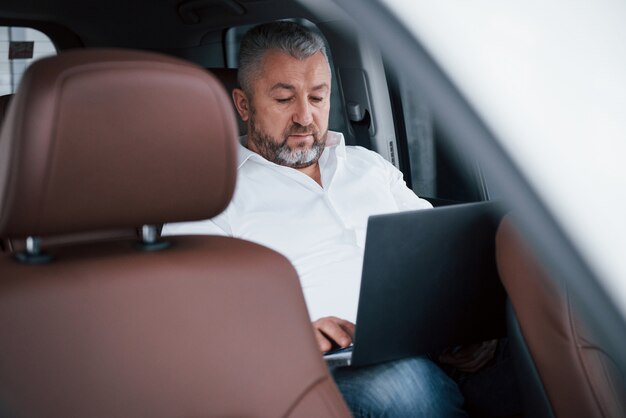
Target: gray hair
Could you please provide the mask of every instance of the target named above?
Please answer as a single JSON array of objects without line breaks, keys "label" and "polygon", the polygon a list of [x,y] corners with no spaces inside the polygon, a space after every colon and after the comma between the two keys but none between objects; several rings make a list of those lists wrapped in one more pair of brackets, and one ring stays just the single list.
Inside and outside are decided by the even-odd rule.
[{"label": "gray hair", "polygon": [[239,54],[239,62],[238,81],[245,93],[250,97],[253,90],[252,85],[255,78],[260,76],[264,54],[271,49],[279,50],[299,60],[304,60],[320,51],[328,61],[325,44],[321,36],[315,32],[296,23],[285,21],[278,21],[255,26],[246,33],[242,39]]}]

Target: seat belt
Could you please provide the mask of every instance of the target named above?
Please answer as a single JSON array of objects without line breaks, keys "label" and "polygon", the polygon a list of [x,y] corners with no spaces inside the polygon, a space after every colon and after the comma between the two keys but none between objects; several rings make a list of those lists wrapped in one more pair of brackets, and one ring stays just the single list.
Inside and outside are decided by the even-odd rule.
[{"label": "seat belt", "polygon": [[361,110],[360,104],[353,102],[348,102],[346,106],[347,113],[356,141],[356,145],[372,150],[372,146],[370,134],[371,118],[367,109]]}]

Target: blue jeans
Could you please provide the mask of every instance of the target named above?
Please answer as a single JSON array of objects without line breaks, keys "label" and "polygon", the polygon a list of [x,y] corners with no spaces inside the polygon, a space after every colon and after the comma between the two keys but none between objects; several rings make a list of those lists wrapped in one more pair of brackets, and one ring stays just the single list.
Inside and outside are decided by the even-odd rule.
[{"label": "blue jeans", "polygon": [[466,417],[467,415],[463,408],[464,399],[455,382],[448,377],[438,366],[425,357],[413,357],[371,366],[359,368],[344,367],[331,369],[333,377],[354,417],[358,418],[383,417],[387,418],[422,417],[435,418],[442,417]]}]

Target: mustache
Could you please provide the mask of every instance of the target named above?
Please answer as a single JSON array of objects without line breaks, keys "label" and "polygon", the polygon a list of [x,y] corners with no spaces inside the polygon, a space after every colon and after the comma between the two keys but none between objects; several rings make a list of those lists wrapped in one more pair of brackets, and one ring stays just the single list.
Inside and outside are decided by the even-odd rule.
[{"label": "mustache", "polygon": [[284,139],[291,135],[309,135],[307,134],[313,135],[315,139],[319,138],[319,130],[314,123],[305,126],[295,123],[294,122],[284,133]]}]

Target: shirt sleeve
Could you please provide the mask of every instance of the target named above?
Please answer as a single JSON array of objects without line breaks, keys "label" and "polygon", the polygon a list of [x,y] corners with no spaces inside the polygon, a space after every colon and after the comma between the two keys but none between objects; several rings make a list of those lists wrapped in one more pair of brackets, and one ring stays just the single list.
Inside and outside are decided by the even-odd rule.
[{"label": "shirt sleeve", "polygon": [[411,210],[431,208],[433,207],[431,203],[424,199],[418,197],[412,190],[408,188],[404,180],[402,172],[390,163],[384,160],[387,164],[388,173],[390,181],[390,186],[392,194],[398,206],[399,210]]}]

